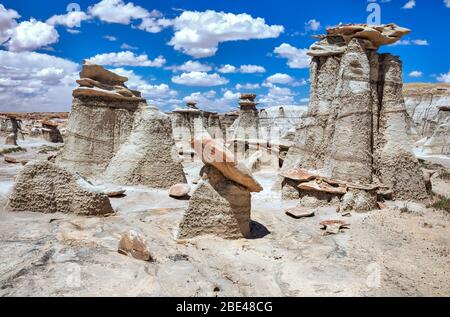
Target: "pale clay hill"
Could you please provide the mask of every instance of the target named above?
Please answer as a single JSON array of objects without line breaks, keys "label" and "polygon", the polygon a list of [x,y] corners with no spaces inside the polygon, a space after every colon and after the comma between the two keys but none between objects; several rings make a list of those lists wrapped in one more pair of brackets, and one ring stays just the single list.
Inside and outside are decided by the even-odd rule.
[{"label": "pale clay hill", "polygon": [[0,295],[119,296],[449,296],[450,214],[442,204],[450,197],[448,155],[448,85],[403,84],[400,57],[376,52],[381,45],[394,43],[410,31],[392,24],[377,26],[357,24],[332,27],[311,46],[311,90],[309,108],[288,106],[259,109],[257,96],[251,93],[242,94],[235,111],[225,114],[204,111],[193,101],[167,115],[145,101],[139,92],[127,88],[127,79],[96,65],[84,63],[75,89],[69,118],[47,114],[42,117],[5,114],[2,118],[0,132],[6,143],[1,149],[0,172]]}]

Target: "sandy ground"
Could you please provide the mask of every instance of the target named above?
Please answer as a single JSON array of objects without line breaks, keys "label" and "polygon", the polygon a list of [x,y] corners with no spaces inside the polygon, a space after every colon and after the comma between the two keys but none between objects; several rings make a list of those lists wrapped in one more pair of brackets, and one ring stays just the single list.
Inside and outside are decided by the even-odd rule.
[{"label": "sandy ground", "polygon": [[[279,192],[270,191],[277,175],[275,171],[261,171],[254,174],[265,190],[252,196],[252,231],[255,238],[231,241],[205,236],[183,243],[174,242],[173,235],[189,202],[169,198],[166,191],[140,187],[127,187],[126,197],[111,199],[116,215],[104,218],[75,216],[61,213],[49,214],[25,212],[5,212],[3,208],[14,177],[23,167],[19,164],[7,164],[0,160],[0,296],[7,296],[389,296],[450,296],[450,214],[429,209],[421,205],[410,204],[410,212],[402,213],[398,207],[402,203],[393,203],[386,209],[343,217],[332,206],[319,209],[314,217],[297,220],[285,215],[284,209],[297,205],[297,201],[281,201]],[[144,262],[119,254],[117,248],[121,234],[132,228],[143,233],[155,258],[155,262]],[[319,222],[326,219],[343,219],[350,224],[350,228],[336,235],[324,236],[319,227]],[[201,163],[185,163],[185,169],[190,183],[197,177]],[[36,156],[36,149],[30,148],[24,156]],[[445,195],[448,184],[438,185]]]}]

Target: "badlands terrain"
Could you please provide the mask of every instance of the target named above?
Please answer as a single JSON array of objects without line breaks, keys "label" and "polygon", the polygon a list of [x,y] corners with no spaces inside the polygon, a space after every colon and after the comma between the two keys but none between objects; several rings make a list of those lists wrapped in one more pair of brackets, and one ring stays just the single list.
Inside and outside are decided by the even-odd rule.
[{"label": "badlands terrain", "polygon": [[224,114],[202,111],[194,101],[166,115],[146,102],[138,92],[127,88],[125,78],[94,64],[83,63],[70,113],[0,114],[1,120],[0,202],[0,296],[450,296],[450,194],[449,125],[450,89],[448,85],[426,84],[403,85],[401,60],[397,57],[376,52],[379,46],[396,42],[409,30],[390,24],[385,26],[347,25],[329,29],[311,48],[311,95],[308,107],[287,106],[258,109],[256,95],[243,93],[235,111]]}]

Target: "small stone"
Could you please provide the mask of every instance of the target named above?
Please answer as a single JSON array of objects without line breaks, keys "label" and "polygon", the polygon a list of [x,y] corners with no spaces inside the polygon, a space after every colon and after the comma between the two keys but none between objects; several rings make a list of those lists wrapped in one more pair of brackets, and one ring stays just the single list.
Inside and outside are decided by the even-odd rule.
[{"label": "small stone", "polygon": [[122,235],[118,248],[118,253],[126,255],[131,256],[137,259],[145,261],[152,261],[153,259],[151,254],[146,244],[146,242],[143,236],[134,230],[131,230],[126,233]]},{"label": "small stone", "polygon": [[321,222],[320,223],[321,229],[324,230],[325,230],[325,234],[335,234],[339,233],[341,229],[347,229],[349,228],[349,224],[341,220],[326,220]]},{"label": "small stone", "polygon": [[292,218],[298,219],[306,217],[310,217],[314,216],[315,212],[314,210],[310,210],[306,208],[302,207],[294,207],[296,208],[291,208],[286,210],[285,213],[289,216],[294,217]]},{"label": "small stone", "polygon": [[377,205],[379,209],[386,209],[387,207],[384,203],[380,202],[377,202]]},{"label": "small stone", "polygon": [[180,184],[173,185],[169,190],[169,196],[171,197],[180,198],[184,197],[188,195],[191,189],[191,188],[188,184],[178,183]]}]

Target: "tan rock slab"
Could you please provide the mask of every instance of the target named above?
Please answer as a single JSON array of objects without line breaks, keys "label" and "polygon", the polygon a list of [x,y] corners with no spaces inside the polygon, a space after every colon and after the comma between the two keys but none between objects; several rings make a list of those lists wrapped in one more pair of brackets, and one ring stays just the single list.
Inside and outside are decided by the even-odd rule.
[{"label": "tan rock slab", "polygon": [[286,210],[285,213],[289,216],[294,217],[292,218],[298,219],[306,217],[310,217],[314,216],[315,212],[315,211],[308,208],[302,207],[294,207],[296,208],[291,208]]}]

